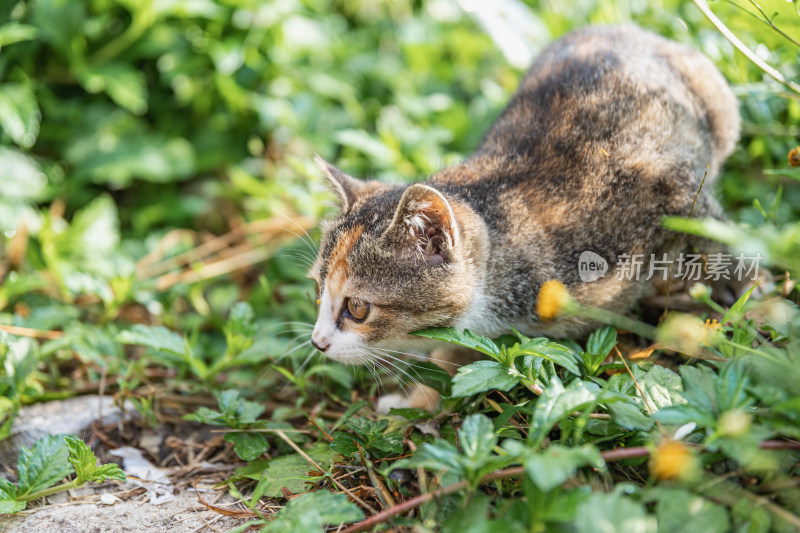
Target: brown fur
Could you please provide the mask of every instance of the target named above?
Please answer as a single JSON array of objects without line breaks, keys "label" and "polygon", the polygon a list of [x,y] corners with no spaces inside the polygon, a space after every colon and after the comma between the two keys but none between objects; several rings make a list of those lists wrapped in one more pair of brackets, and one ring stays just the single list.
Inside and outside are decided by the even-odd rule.
[{"label": "brown fur", "polygon": [[[529,335],[580,336],[594,325],[576,318],[542,322],[535,313],[539,288],[548,279],[559,279],[581,303],[624,312],[647,290],[643,281],[615,279],[616,258],[621,254],[658,254],[676,249],[676,237],[659,224],[664,215],[688,216],[708,164],[709,173],[692,212],[693,216],[723,216],[710,190],[720,168],[740,134],[737,101],[713,63],[695,50],[633,27],[595,27],[572,33],[548,47],[530,69],[513,98],[471,157],[432,176],[425,184],[399,185],[357,181],[327,163],[321,163],[343,204],[340,216],[325,227],[319,256],[311,274],[324,290],[337,291],[335,301],[356,297],[372,304],[370,315],[360,327],[364,337],[348,339],[348,349],[368,359],[372,349],[390,346],[406,351],[419,340],[408,333],[433,326],[455,326],[493,337],[513,327]],[[589,283],[579,280],[577,266],[582,251],[594,251],[610,263],[605,278]],[[351,360],[348,350],[332,348],[326,353],[339,360]],[[315,336],[326,326],[318,321]],[[336,337],[329,327],[324,334]]]}]

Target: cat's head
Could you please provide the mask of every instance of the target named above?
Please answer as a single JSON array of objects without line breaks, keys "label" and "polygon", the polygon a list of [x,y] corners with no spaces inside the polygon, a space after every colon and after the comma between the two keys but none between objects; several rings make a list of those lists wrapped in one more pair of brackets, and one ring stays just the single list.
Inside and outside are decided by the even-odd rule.
[{"label": "cat's head", "polygon": [[340,214],[335,220],[325,222],[318,256],[308,275],[316,281],[319,312],[312,336],[314,346],[331,358],[342,362],[360,364],[374,358],[377,350],[411,342],[410,331],[453,324],[468,306],[475,284],[475,267],[469,239],[465,239],[463,224],[471,218],[466,208],[427,184],[392,185],[375,181],[359,181],[321,159],[316,158],[340,200]]}]

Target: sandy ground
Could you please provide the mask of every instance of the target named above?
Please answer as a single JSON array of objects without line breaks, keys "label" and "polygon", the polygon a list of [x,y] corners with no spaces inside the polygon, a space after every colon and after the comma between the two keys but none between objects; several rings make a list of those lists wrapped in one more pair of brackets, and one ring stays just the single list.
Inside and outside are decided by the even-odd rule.
[{"label": "sandy ground", "polygon": [[[207,509],[199,503],[194,490],[183,483],[177,485],[178,494],[174,494],[176,488],[166,479],[149,485],[130,480],[126,483],[108,482],[102,485],[91,484],[65,493],[57,493],[42,501],[32,502],[26,510],[15,515],[0,515],[0,533],[161,533],[198,533],[229,530],[245,521],[245,519],[228,517]],[[84,396],[24,407],[15,421],[10,438],[0,441],[0,476],[9,477],[5,465],[14,465],[21,446],[31,447],[38,438],[48,434],[70,433],[86,438],[92,434],[88,427],[98,419],[107,424],[121,423],[136,412],[131,409],[125,412],[114,406],[111,397]],[[210,504],[224,507],[234,500],[224,493],[210,491],[202,493],[204,498]],[[156,505],[149,499],[157,495],[144,492],[143,488],[152,492],[155,486],[164,487],[164,480],[170,488],[165,487],[154,501],[167,499],[171,493],[175,498]],[[152,435],[159,444],[163,435]],[[139,472],[135,472],[140,478],[151,479]],[[170,470],[156,469],[166,476]],[[109,503],[102,503],[101,496]]]},{"label": "sandy ground", "polygon": [[0,533],[162,533],[199,533],[217,531],[226,531],[244,522],[244,520],[221,515],[206,509],[198,503],[197,499],[193,493],[186,492],[175,496],[174,500],[157,506],[149,503],[135,500],[121,501],[108,505],[92,502],[71,502],[48,504],[34,503],[31,508],[17,515],[0,515]]}]

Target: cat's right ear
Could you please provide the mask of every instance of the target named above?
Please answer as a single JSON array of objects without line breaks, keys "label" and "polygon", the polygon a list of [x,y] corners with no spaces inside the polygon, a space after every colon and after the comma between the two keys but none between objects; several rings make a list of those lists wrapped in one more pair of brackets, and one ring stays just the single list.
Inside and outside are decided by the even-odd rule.
[{"label": "cat's right ear", "polygon": [[348,213],[366,187],[365,183],[345,173],[333,165],[322,159],[319,155],[315,155],[315,162],[323,171],[330,183],[333,191],[338,197],[340,201],[341,213]]}]

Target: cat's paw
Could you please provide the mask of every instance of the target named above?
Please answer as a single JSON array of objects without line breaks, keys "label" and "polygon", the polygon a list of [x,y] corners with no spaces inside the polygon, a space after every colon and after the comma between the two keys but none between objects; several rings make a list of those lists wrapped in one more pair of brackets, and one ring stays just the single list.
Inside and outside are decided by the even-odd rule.
[{"label": "cat's paw", "polygon": [[383,414],[388,414],[391,409],[396,408],[408,408],[412,406],[412,403],[410,398],[404,394],[395,393],[391,394],[385,395],[379,398],[376,405],[376,412]]}]

